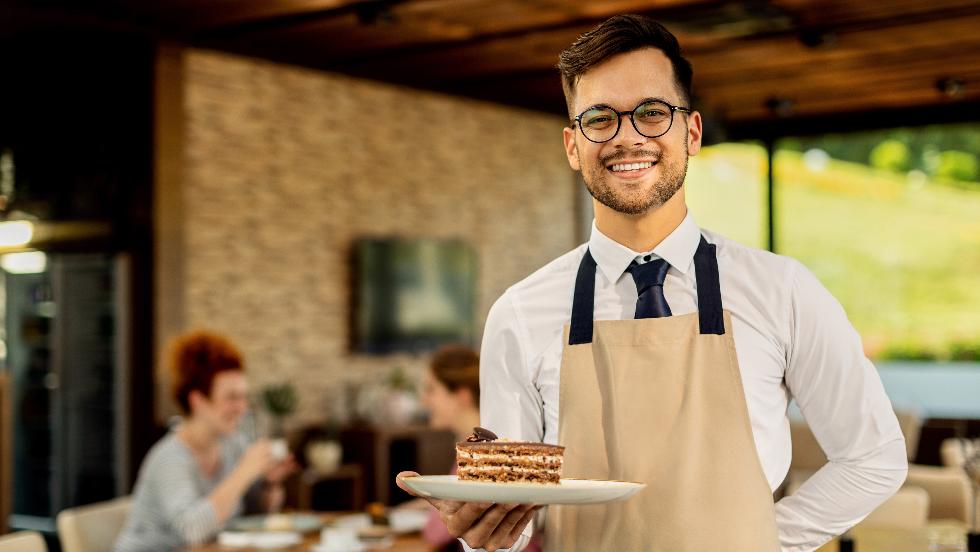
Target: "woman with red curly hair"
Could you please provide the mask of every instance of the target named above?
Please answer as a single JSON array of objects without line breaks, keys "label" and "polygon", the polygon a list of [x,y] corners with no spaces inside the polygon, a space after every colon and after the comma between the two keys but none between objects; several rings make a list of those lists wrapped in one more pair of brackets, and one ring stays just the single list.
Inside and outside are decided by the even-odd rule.
[{"label": "woman with red curly hair", "polygon": [[226,338],[212,332],[198,331],[179,337],[172,346],[170,364],[172,372],[174,398],[185,416],[181,424],[155,444],[143,462],[133,494],[133,507],[115,546],[116,552],[172,551],[209,541],[221,530],[227,520],[241,513],[245,502],[265,511],[278,510],[283,500],[282,480],[297,467],[291,457],[277,458],[269,441],[261,439],[249,444],[238,428],[248,408],[246,382],[241,352]]}]

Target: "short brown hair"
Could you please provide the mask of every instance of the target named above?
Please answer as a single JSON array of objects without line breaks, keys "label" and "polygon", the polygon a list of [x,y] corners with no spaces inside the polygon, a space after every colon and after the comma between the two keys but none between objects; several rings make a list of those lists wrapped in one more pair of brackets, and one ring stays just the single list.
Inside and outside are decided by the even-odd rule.
[{"label": "short brown hair", "polygon": [[173,378],[173,397],[185,414],[190,413],[189,397],[192,391],[197,391],[209,397],[215,377],[220,373],[226,371],[243,371],[242,355],[236,346],[227,338],[216,333],[201,330],[188,333],[178,337],[172,342],[170,352],[170,367]]},{"label": "short brown hair", "polygon": [[616,55],[651,47],[661,50],[671,62],[675,79],[675,83],[684,101],[690,106],[692,95],[693,67],[689,61],[682,56],[679,44],[675,36],[664,26],[648,17],[636,15],[618,15],[608,19],[593,29],[583,34],[570,46],[560,53],[557,66],[562,78],[562,84],[570,117],[575,117],[572,112],[575,87],[580,76],[593,67]]},{"label": "short brown hair", "polygon": [[460,389],[466,389],[470,391],[478,407],[480,391],[479,384],[479,355],[470,347],[459,345],[450,345],[442,348],[434,354],[431,364],[432,372],[436,379],[450,391],[454,392]]}]

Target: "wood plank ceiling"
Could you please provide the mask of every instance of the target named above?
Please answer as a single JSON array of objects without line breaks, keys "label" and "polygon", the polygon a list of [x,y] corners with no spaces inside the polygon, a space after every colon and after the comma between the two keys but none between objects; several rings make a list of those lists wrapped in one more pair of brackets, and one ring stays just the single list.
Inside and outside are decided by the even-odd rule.
[{"label": "wood plank ceiling", "polygon": [[564,104],[555,66],[558,52],[595,24],[616,13],[640,13],[654,16],[676,33],[695,68],[695,106],[727,124],[763,122],[781,117],[819,117],[886,109],[973,105],[980,103],[980,0],[882,0],[871,2],[848,0],[750,0],[732,1],[658,0],[110,0],[88,9],[64,0],[61,11],[151,30],[158,35],[196,45],[252,55],[294,64],[563,114]]}]

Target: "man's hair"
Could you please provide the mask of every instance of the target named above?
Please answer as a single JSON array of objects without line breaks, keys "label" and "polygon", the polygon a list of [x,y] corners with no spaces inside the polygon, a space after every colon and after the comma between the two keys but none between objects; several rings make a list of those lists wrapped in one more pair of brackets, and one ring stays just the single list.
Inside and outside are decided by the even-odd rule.
[{"label": "man's hair", "polygon": [[479,355],[471,348],[461,345],[448,345],[436,352],[431,363],[432,372],[436,379],[452,393],[460,389],[467,389],[471,394],[475,403],[479,405],[480,388],[479,381]]},{"label": "man's hair", "polygon": [[560,53],[557,66],[562,78],[562,84],[570,118],[576,116],[572,112],[575,87],[580,77],[593,67],[616,55],[651,47],[661,50],[671,62],[676,84],[684,102],[690,106],[692,91],[693,69],[690,62],[682,56],[680,47],[675,36],[661,24],[648,17],[636,15],[618,15],[608,19],[593,29],[583,34],[570,46]]},{"label": "man's hair", "polygon": [[192,391],[197,391],[210,398],[214,380],[218,374],[227,371],[243,371],[243,360],[240,351],[230,340],[218,334],[206,331],[195,331],[176,338],[171,345],[170,354],[170,367],[173,377],[173,397],[185,414],[190,414],[189,397]]}]

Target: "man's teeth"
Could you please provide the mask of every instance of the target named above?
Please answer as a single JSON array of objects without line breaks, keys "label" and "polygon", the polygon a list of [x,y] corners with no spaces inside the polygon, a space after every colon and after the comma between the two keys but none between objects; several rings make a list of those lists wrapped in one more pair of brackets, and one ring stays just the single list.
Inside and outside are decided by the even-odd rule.
[{"label": "man's teeth", "polygon": [[653,162],[644,162],[642,163],[614,164],[610,169],[614,172],[645,169],[653,166]]}]

